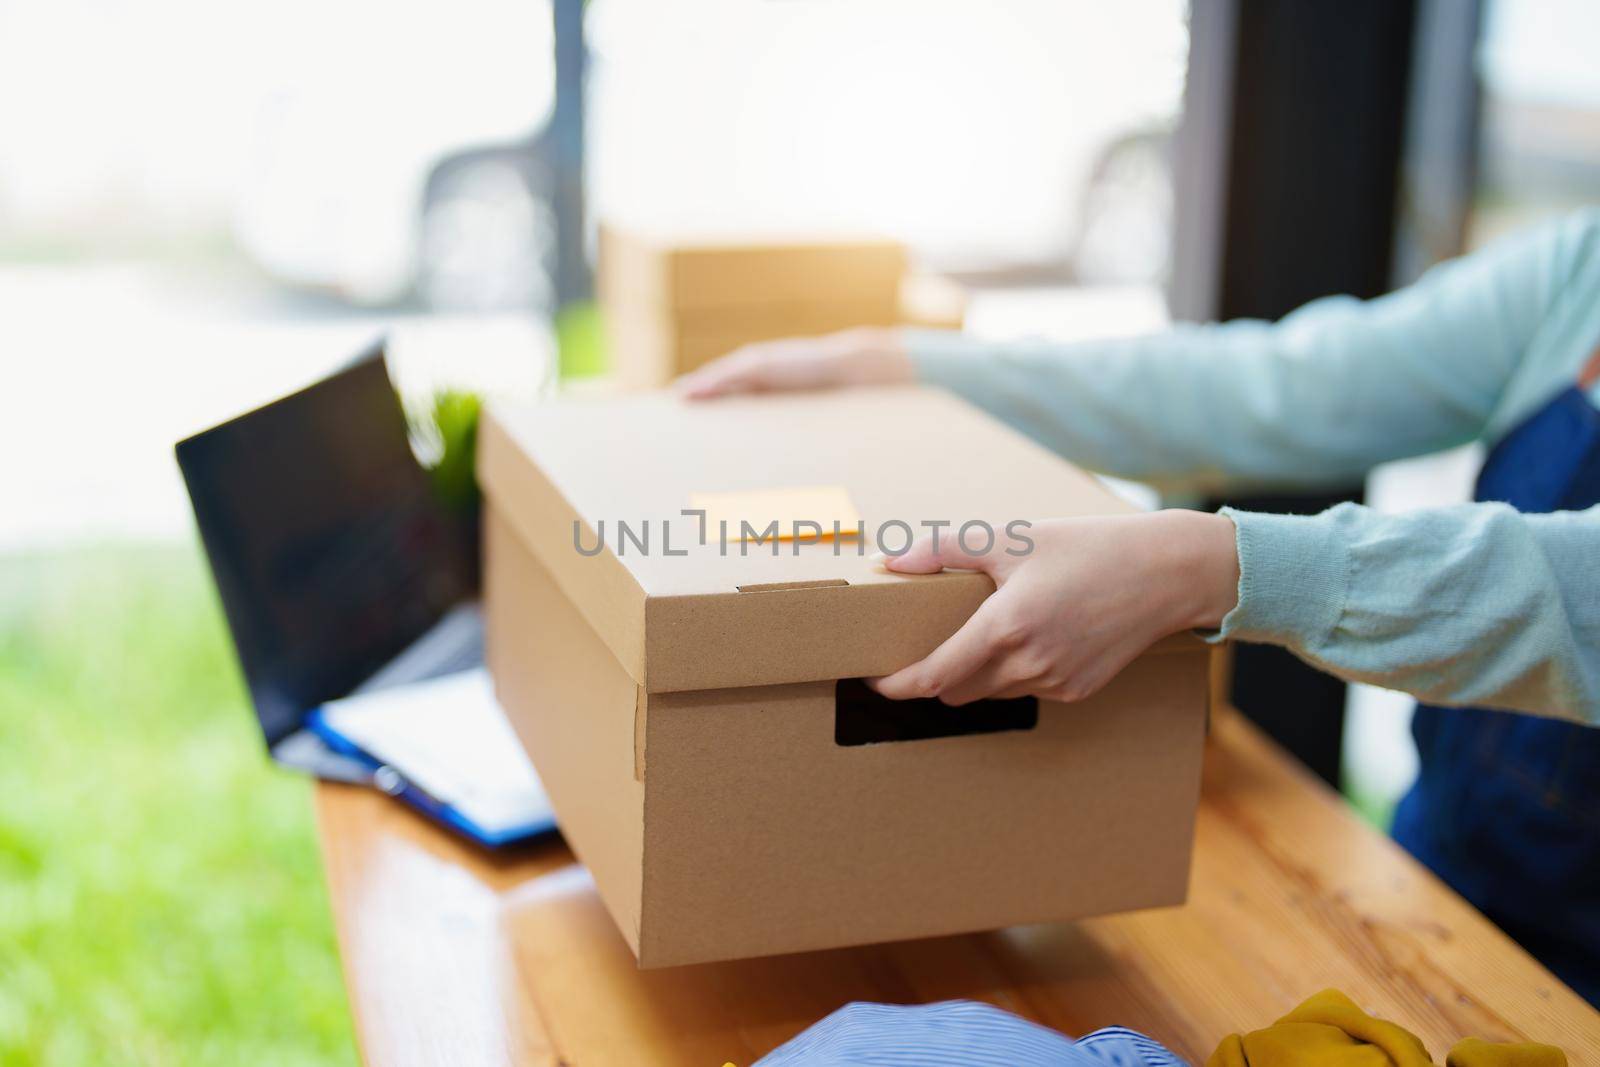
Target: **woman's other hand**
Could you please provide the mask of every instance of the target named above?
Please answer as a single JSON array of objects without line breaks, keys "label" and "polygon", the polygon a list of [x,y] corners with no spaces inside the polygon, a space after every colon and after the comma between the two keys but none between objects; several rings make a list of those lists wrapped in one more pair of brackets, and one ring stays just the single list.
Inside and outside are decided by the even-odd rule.
[{"label": "woman's other hand", "polygon": [[1171,510],[1139,515],[1050,520],[1037,523],[1026,531],[1034,546],[1025,556],[1008,554],[1021,550],[1017,540],[1001,536],[982,554],[968,554],[949,530],[937,539],[921,538],[902,555],[885,560],[887,570],[904,574],[934,573],[945,567],[983,571],[998,588],[955,634],[922,660],[870,683],[882,694],[895,699],[935,697],[952,706],[987,698],[1031,696],[1060,701],[1080,700],[1094,694],[1155,641],[1185,629],[1217,627],[1236,603],[1239,572],[1234,523],[1225,516],[1193,511]]},{"label": "woman's other hand", "polygon": [[860,328],[818,337],[773,340],[746,345],[679,378],[677,388],[686,397],[696,400],[747,393],[835,388],[849,386],[902,384],[914,380],[914,371],[901,331],[894,328]]}]

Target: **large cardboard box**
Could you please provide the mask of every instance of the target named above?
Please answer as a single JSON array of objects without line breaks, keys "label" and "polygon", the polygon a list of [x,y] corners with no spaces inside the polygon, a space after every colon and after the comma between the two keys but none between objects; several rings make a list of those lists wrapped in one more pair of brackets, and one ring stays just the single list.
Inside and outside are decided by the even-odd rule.
[{"label": "large cardboard box", "polygon": [[1205,645],[1186,636],[1169,639],[1135,662],[1097,696],[1073,705],[1031,702],[948,713],[871,698],[854,679],[882,675],[919,659],[951,635],[994,588],[986,576],[963,571],[908,578],[876,569],[856,540],[698,543],[698,518],[682,516],[697,493],[843,486],[869,530],[902,537],[887,521],[1036,519],[1126,510],[1092,478],[947,393],[914,387],[745,399],[693,406],[661,393],[489,408],[480,431],[479,474],[485,489],[487,656],[502,703],[549,789],[561,826],[642,966],[661,966],[934,935],[1180,903],[1186,893],[1207,692]]}]

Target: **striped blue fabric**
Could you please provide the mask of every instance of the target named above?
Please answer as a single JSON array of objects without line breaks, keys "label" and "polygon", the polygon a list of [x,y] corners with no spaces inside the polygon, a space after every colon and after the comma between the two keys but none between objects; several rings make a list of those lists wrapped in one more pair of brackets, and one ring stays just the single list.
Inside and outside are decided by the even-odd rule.
[{"label": "striped blue fabric", "polygon": [[839,1009],[760,1060],[754,1067],[1189,1067],[1181,1058],[1144,1034],[1116,1026],[1098,1030],[1077,1041],[988,1004],[969,1001],[952,1001],[918,1006],[888,1005],[856,1002]]},{"label": "striped blue fabric", "polygon": [[1118,1025],[1097,1030],[1078,1039],[1077,1048],[1093,1053],[1100,1062],[1108,1067],[1188,1067],[1187,1062],[1151,1037]]}]

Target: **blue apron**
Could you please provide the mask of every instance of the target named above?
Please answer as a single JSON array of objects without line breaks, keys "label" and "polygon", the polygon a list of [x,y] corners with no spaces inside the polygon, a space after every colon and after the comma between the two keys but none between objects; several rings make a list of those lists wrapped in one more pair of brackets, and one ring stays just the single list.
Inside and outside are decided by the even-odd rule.
[{"label": "blue apron", "polygon": [[[1396,810],[1393,834],[1405,847],[1591,1003],[1600,1006],[1600,729],[1515,713],[1418,706],[1412,726],[1420,758],[1420,777]],[[1600,502],[1600,413],[1585,395],[1598,357],[1577,384],[1565,389],[1503,439],[1490,453],[1477,483],[1476,499],[1509,503],[1523,513],[1585,509]]]}]

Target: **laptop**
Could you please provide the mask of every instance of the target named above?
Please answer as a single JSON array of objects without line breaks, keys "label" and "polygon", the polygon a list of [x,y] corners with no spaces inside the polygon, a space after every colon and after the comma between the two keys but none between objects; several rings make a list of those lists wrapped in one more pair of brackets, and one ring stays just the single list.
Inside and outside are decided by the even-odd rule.
[{"label": "laptop", "polygon": [[476,537],[441,506],[412,451],[403,410],[389,378],[381,340],[344,369],[316,384],[178,443],[176,454],[249,693],[270,756],[278,763],[328,779],[377,785],[461,833],[490,846],[554,830],[554,818],[536,775],[503,719],[483,670],[483,623],[475,601]]}]

